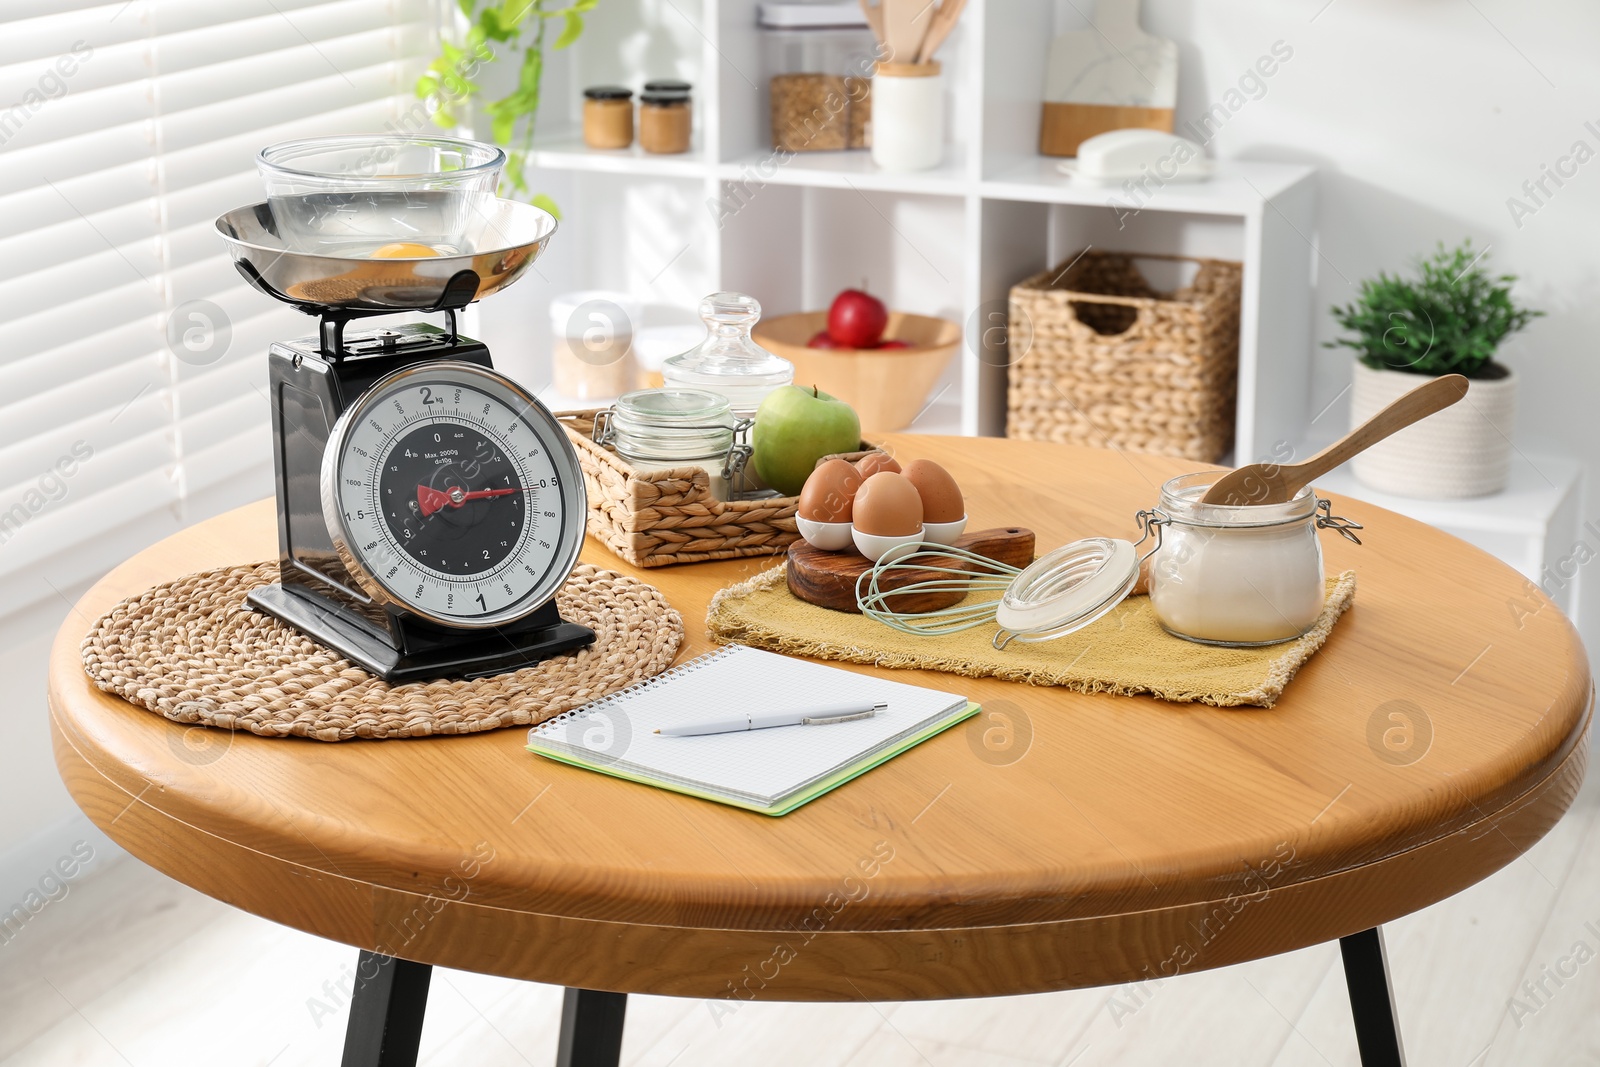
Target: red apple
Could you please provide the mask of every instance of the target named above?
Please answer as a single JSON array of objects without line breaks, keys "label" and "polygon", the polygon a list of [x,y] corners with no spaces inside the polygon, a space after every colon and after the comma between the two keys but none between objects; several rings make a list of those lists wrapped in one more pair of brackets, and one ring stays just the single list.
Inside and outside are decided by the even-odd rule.
[{"label": "red apple", "polygon": [[829,310],[827,322],[827,332],[840,346],[862,349],[875,347],[881,339],[888,320],[888,310],[882,301],[861,290],[847,289],[836,296]]},{"label": "red apple", "polygon": [[881,342],[876,346],[878,350],[895,350],[910,349],[914,346],[902,340],[896,339],[889,339]]},{"label": "red apple", "polygon": [[816,332],[807,342],[807,347],[818,349],[838,349],[842,347],[831,337],[827,330]]}]

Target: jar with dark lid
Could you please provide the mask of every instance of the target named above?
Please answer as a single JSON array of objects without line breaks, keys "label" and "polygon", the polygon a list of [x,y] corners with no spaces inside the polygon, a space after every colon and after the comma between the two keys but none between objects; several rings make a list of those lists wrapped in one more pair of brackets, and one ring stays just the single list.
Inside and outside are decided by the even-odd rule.
[{"label": "jar with dark lid", "polygon": [[680,93],[687,96],[692,91],[692,84],[686,81],[675,79],[655,79],[645,83],[643,87],[645,93],[655,92]]},{"label": "jar with dark lid", "polygon": [[632,90],[622,86],[607,85],[590,87],[584,90],[583,123],[583,139],[588,147],[596,149],[617,149],[630,147],[634,137]]},{"label": "jar with dark lid", "polygon": [[[690,92],[686,89],[647,89],[641,94],[639,140],[644,151],[659,154],[675,154],[690,151],[692,136],[692,109]],[[687,83],[656,81],[650,85],[687,85]]]}]

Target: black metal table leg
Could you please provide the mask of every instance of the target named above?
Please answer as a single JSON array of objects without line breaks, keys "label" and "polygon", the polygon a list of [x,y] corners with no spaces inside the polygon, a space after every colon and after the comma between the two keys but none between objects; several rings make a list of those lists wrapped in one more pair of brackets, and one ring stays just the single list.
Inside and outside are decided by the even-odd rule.
[{"label": "black metal table leg", "polygon": [[416,1067],[432,967],[363,950],[359,958],[341,1067]]},{"label": "black metal table leg", "polygon": [[1341,950],[1362,1067],[1404,1067],[1404,1058],[1381,929],[1375,927],[1340,939]]},{"label": "black metal table leg", "polygon": [[574,988],[566,988],[564,995],[556,1067],[615,1067],[619,1065],[627,998],[627,994]]}]

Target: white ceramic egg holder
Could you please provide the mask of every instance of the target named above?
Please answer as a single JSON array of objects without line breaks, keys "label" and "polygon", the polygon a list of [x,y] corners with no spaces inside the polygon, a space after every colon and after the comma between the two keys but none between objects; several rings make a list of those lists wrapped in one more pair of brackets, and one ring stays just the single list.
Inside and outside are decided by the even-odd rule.
[{"label": "white ceramic egg holder", "polygon": [[813,547],[822,551],[837,552],[846,550],[853,546],[861,555],[876,563],[892,561],[913,552],[922,544],[953,545],[966,529],[967,518],[964,514],[960,520],[941,523],[923,523],[919,532],[895,536],[870,534],[860,530],[851,522],[821,522],[796,516],[796,522],[802,538]]}]

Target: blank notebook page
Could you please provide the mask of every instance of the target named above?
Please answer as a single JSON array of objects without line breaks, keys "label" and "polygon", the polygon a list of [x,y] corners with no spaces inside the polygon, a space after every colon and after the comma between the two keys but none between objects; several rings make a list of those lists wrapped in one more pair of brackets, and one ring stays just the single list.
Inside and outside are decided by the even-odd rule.
[{"label": "blank notebook page", "polygon": [[[792,793],[876,751],[884,750],[967,704],[964,697],[812,663],[740,645],[729,645],[613,696],[549,720],[530,730],[530,745],[704,789],[768,802]],[[867,719],[829,725],[785,727],[686,737],[668,737],[653,732],[662,727],[751,712],[805,711],[846,702],[887,703],[888,708]]]}]

